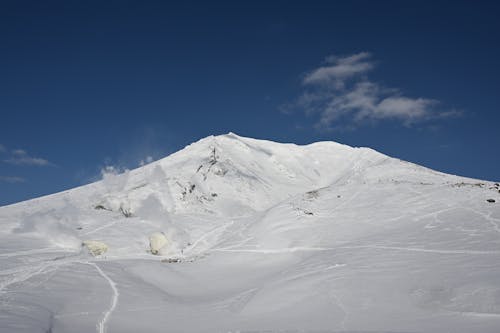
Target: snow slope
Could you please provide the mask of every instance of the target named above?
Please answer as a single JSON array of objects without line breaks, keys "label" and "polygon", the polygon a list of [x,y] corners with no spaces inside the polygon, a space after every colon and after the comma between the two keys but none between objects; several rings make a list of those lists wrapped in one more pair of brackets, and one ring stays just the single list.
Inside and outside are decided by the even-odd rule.
[{"label": "snow slope", "polygon": [[[494,183],[448,175],[389,157],[367,148],[354,148],[332,142],[320,142],[305,146],[251,139],[231,134],[207,137],[164,159],[119,175],[106,174],[102,181],[60,193],[0,208],[0,332],[167,332],[303,331],[308,332],[500,332],[500,192]],[[169,241],[158,257],[149,253],[149,235],[162,231]],[[105,254],[93,258],[81,244],[88,239],[103,242],[110,248]]]}]

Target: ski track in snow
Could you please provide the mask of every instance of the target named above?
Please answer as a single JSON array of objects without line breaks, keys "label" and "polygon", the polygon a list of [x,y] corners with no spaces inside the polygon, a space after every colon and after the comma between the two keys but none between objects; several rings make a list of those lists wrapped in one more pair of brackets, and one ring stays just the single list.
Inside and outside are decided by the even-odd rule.
[{"label": "ski track in snow", "polygon": [[500,222],[500,219],[498,219],[491,217],[491,211],[489,214],[485,214],[475,209],[471,208],[465,208],[472,212],[479,215],[485,219],[487,220],[487,221],[493,228],[496,232],[500,233],[500,227],[498,223],[496,222]]},{"label": "ski track in snow", "polygon": [[211,252],[232,252],[249,253],[272,254],[278,254],[298,252],[307,251],[329,251],[337,249],[335,248],[311,247],[289,247],[291,248],[269,249],[244,249],[226,248],[212,249]]},{"label": "ski track in snow", "polygon": [[0,283],[0,294],[5,289],[14,284],[26,281],[35,276],[45,273],[46,271],[51,265],[41,264],[33,268],[23,269],[13,272],[13,276],[9,279]]},{"label": "ski track in snow", "polygon": [[80,234],[83,236],[85,236],[90,235],[99,231],[113,226],[119,222],[121,221],[117,219],[109,223],[103,225],[87,232]]},{"label": "ski track in snow", "polygon": [[34,254],[40,254],[55,253],[62,252],[67,254],[68,250],[63,250],[51,248],[44,248],[40,249],[36,249],[20,251],[4,253],[0,253],[0,257],[5,257],[9,258],[12,257],[29,255]]},{"label": "ski track in snow", "polygon": [[372,249],[393,250],[397,250],[415,252],[419,252],[441,254],[459,254],[480,255],[491,255],[500,254],[500,251],[492,251],[470,250],[445,250],[435,249],[413,248],[402,247],[390,246],[368,245],[365,246],[361,245],[359,246],[354,246],[338,247],[341,248],[365,248]]},{"label": "ski track in snow", "polygon": [[91,262],[82,262],[86,264],[93,266],[97,271],[109,284],[111,288],[113,293],[112,300],[111,304],[108,310],[104,312],[103,318],[99,322],[97,325],[97,333],[105,333],[107,330],[107,323],[112,313],[115,309],[117,305],[118,301],[119,293],[115,282],[95,263]]},{"label": "ski track in snow", "polygon": [[226,229],[234,224],[234,220],[231,221],[221,226],[215,228],[209,231],[193,242],[191,246],[185,250],[185,252],[189,252],[196,248],[197,245],[209,237],[215,234],[220,230],[222,230],[221,233],[225,231]]},{"label": "ski track in snow", "polygon": [[[0,283],[0,293],[5,289],[14,284],[23,282],[28,280],[38,275],[44,274],[48,272],[56,270],[65,265],[71,264],[79,261],[71,260],[67,260],[65,256],[62,260],[56,260],[59,258],[57,257],[45,260],[42,260],[34,265],[34,263],[27,267],[23,267],[19,269],[11,269],[0,271],[0,275],[9,275],[9,278],[1,282]],[[58,252],[51,249],[45,252],[43,248],[38,250],[34,250],[28,253],[30,254],[33,253],[48,253],[46,254]],[[29,251],[23,251],[24,255]],[[16,255],[23,255],[18,252]],[[71,257],[71,252],[70,254],[66,257]]]},{"label": "ski track in snow", "polygon": [[413,220],[417,222],[425,219],[429,217],[431,217],[436,218],[439,214],[450,211],[458,208],[456,207],[448,207],[443,209],[434,211],[426,214],[420,215],[419,216],[414,218]]},{"label": "ski track in snow", "polygon": [[340,249],[371,249],[392,250],[401,251],[418,252],[442,254],[459,254],[482,255],[495,255],[500,254],[500,251],[491,251],[469,250],[446,250],[434,249],[412,248],[391,246],[375,245],[358,245],[354,246],[323,247],[295,247],[276,249],[236,249],[230,248],[212,249],[211,252],[234,252],[249,253],[272,254],[277,254],[312,251],[332,251]]},{"label": "ski track in snow", "polygon": [[461,315],[472,316],[483,317],[498,318],[500,317],[500,313],[492,313],[480,312],[467,311],[463,312],[460,312]]},{"label": "ski track in snow", "polygon": [[346,322],[348,319],[349,313],[346,308],[345,306],[337,295],[331,291],[329,293],[330,298],[334,301],[335,305],[339,307],[343,313],[343,315],[342,319],[340,323],[340,327],[342,331],[345,331],[347,329],[346,326]]},{"label": "ski track in snow", "polygon": [[[224,327],[243,323],[243,331],[260,323],[253,310],[266,311],[266,305],[276,310],[277,326],[303,325],[300,315],[289,317],[288,305],[312,293],[319,296],[311,300],[317,315],[323,315],[318,327],[346,331],[363,325],[360,315],[373,310],[373,318],[385,315],[388,308],[394,316],[381,326],[402,325],[410,332],[413,322],[447,315],[473,318],[436,322],[443,327],[464,322],[460,332],[473,332],[468,327],[500,327],[500,303],[497,298],[500,225],[498,205],[484,203],[491,193],[469,180],[426,171],[368,151],[354,150],[321,144],[319,150],[292,146],[274,146],[265,142],[248,144],[248,152],[221,140],[220,145],[213,140],[206,140],[164,160],[122,175],[114,175],[101,183],[16,207],[2,207],[0,220],[13,225],[0,254],[0,304],[10,303],[24,311],[18,316],[0,317],[0,325],[32,325],[31,331],[40,330],[38,319],[49,321],[49,332],[55,318],[67,327],[78,321],[83,329],[94,328],[99,333],[116,329],[128,312],[146,312],[148,330],[199,331],[199,324],[183,315],[206,316],[208,325]],[[165,268],[159,257],[146,253],[146,232],[166,227],[179,231],[179,247],[181,263]],[[152,294],[139,294],[125,305],[124,274],[133,274],[131,288],[142,288],[134,283],[138,277],[155,288],[157,282],[175,290],[168,328],[157,326],[165,312],[164,298],[140,299]],[[111,245],[105,261],[117,261],[111,266],[79,251],[56,247],[69,237],[78,239],[92,235]],[[395,288],[389,282],[386,290],[375,290],[369,283],[372,276],[364,276],[358,267],[376,260],[385,265],[373,272],[374,281],[391,279],[393,273],[408,275],[408,262],[418,264],[419,271]],[[137,218],[124,222],[123,215],[101,212],[92,208],[102,197],[112,204],[122,203],[137,211]],[[75,295],[85,295],[88,288],[99,296],[66,308],[69,313],[59,313],[59,300],[73,302]],[[206,166],[207,152],[219,155],[207,170],[203,169],[204,180],[192,174],[198,165]],[[463,258],[464,266],[442,267],[438,264]],[[49,240],[42,243],[23,238],[25,232]],[[409,300],[396,306],[384,307],[384,303],[393,300]],[[434,272],[421,265],[429,261],[437,263]],[[206,254],[214,254],[207,260],[188,265]],[[93,283],[79,285],[90,276]],[[448,308],[471,310],[446,312]],[[313,216],[302,220],[308,210]],[[14,231],[15,224],[20,224],[19,233]],[[306,190],[318,192],[309,197]],[[53,274],[58,278],[46,284]],[[31,292],[44,298],[30,297]],[[125,266],[131,271],[118,269]]]},{"label": "ski track in snow", "polygon": [[[30,279],[36,276],[57,270],[62,266],[76,263],[81,264],[89,265],[95,268],[98,273],[107,281],[111,288],[113,293],[110,307],[105,311],[103,317],[96,326],[98,333],[105,333],[107,330],[107,324],[111,315],[115,309],[118,303],[119,293],[116,283],[95,263],[93,262],[77,260],[69,260],[53,261],[57,258],[52,258],[51,260],[43,261],[37,265],[31,266],[27,269],[11,270],[2,271],[0,274],[7,274],[11,275],[11,278],[0,283],[0,295],[5,289],[14,284],[21,283]],[[14,253],[3,254],[4,257],[28,255],[29,254],[52,253],[59,252],[52,249],[37,249],[37,250],[13,252]],[[80,314],[89,314],[89,312],[81,312]]]}]

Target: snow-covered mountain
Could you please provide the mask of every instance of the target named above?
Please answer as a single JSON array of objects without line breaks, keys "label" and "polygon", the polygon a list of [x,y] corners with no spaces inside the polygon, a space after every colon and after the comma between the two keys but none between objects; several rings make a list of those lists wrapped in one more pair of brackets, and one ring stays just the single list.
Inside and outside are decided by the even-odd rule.
[{"label": "snow-covered mountain", "polygon": [[[167,332],[304,331],[399,332],[500,332],[500,190],[498,184],[439,173],[423,167],[386,156],[368,148],[354,148],[332,142],[320,142],[303,146],[246,138],[230,134],[205,138],[166,158],[121,174],[105,174],[102,181],[52,195],[0,208],[0,332]],[[167,241],[156,256],[150,252],[150,235],[162,233]],[[89,240],[106,245],[106,252],[96,256],[89,254]]]}]

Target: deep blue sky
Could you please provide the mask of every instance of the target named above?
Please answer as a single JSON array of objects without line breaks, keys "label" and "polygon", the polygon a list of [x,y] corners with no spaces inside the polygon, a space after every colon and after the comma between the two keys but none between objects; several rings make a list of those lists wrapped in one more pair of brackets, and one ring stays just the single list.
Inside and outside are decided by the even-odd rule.
[{"label": "deep blue sky", "polygon": [[[302,144],[322,140],[332,140],[356,146],[368,146],[389,155],[450,173],[490,180],[500,180],[500,98],[500,34],[499,5],[485,1],[334,1],[316,2],[266,1],[232,2],[108,1],[13,1],[0,1],[0,205],[55,192],[95,180],[101,168],[108,165],[132,168],[148,156],[158,159],[208,135],[234,132],[240,135]],[[297,101],[307,92],[325,91],[322,87],[304,85],[305,78],[319,68],[332,66],[362,52],[372,67],[354,80],[374,83],[379,87],[395,89],[389,95],[431,101],[433,116],[409,123],[402,118],[385,117],[353,122],[354,113],[350,113],[318,127],[323,109],[311,112]],[[337,55],[337,60],[324,61],[330,55]]]}]

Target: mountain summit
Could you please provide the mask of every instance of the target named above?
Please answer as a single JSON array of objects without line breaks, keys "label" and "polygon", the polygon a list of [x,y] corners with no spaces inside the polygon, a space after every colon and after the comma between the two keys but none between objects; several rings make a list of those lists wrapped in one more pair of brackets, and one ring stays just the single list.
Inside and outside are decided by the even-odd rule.
[{"label": "mountain summit", "polygon": [[163,159],[121,174],[105,173],[101,181],[60,193],[0,208],[0,302],[0,331],[37,332],[90,332],[136,332],[146,329],[150,332],[278,331],[291,330],[311,331],[406,332],[436,332],[445,329],[457,332],[497,332],[500,328],[500,227],[499,184],[449,175],[386,156],[368,148],[354,148],[333,142],[320,142],[302,146],[247,138],[230,134],[206,137]]}]

